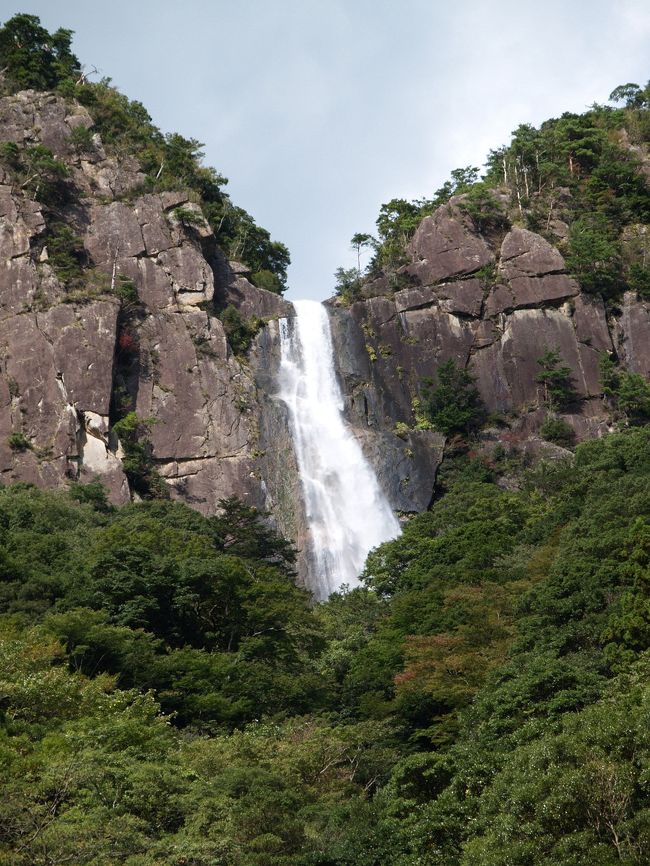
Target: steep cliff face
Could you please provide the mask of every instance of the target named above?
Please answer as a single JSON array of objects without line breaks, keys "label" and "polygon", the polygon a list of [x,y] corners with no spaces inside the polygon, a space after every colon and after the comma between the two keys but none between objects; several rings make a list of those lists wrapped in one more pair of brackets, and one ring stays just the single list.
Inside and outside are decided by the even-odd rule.
[{"label": "steep cliff face", "polygon": [[436,468],[443,455],[444,437],[418,428],[418,406],[424,377],[434,377],[440,365],[450,359],[473,373],[484,405],[499,424],[482,435],[485,442],[517,448],[525,453],[555,452],[556,448],[542,441],[538,433],[547,413],[542,407],[538,360],[550,349],[570,368],[577,401],[561,418],[572,427],[578,440],[599,435],[608,429],[608,414],[601,398],[599,355],[614,352],[627,370],[650,376],[650,306],[630,291],[608,314],[601,298],[585,293],[567,273],[564,260],[558,249],[538,234],[516,227],[482,237],[454,199],[421,222],[408,248],[410,261],[399,274],[408,287],[393,292],[384,279],[368,287],[376,295],[346,308],[336,302],[331,308],[340,374],[346,388],[349,417],[366,442],[366,451],[389,490],[394,508],[420,510],[431,495]]},{"label": "steep cliff face", "polygon": [[[25,147],[45,146],[68,171],[57,206],[42,207],[36,194],[19,183],[9,169],[0,175],[0,250],[4,263],[0,278],[0,402],[0,470],[5,483],[22,480],[57,487],[70,479],[103,481],[115,503],[126,502],[132,495],[123,469],[121,446],[111,427],[127,407],[148,421],[154,462],[173,495],[206,513],[213,513],[221,497],[237,494],[256,506],[274,506],[286,531],[297,530],[295,510],[280,506],[287,484],[296,486],[296,475],[281,411],[272,404],[269,374],[278,357],[271,328],[263,328],[247,362],[234,356],[216,312],[233,302],[243,317],[276,318],[291,312],[290,303],[249,283],[245,268],[226,262],[198,206],[180,191],[140,195],[143,177],[134,159],[108,157],[97,134],[81,151],[75,145],[74,130],[93,126],[85,108],[57,97],[27,91],[0,100],[1,140]],[[73,285],[60,278],[51,259],[53,220],[82,240],[83,276]],[[117,298],[124,285],[136,290],[137,301]]]},{"label": "steep cliff face", "polygon": [[[0,471],[5,482],[28,481],[47,486],[98,479],[107,486],[112,502],[123,503],[134,497],[124,470],[122,446],[113,428],[129,409],[147,421],[153,462],[172,495],[209,515],[223,496],[238,495],[253,505],[270,509],[279,528],[304,549],[307,523],[285,409],[274,397],[279,360],[278,317],[292,315],[292,306],[276,294],[254,287],[244,266],[226,260],[199,207],[185,191],[142,193],[145,178],[133,157],[108,155],[85,107],[59,97],[27,91],[0,99],[1,141],[16,144],[22,153],[43,145],[66,171],[55,204],[43,205],[38,177],[18,176],[6,159],[0,175],[0,249],[5,265],[0,274]],[[422,221],[408,248],[409,263],[400,270],[397,290],[384,278],[367,287],[370,297],[347,308],[337,301],[329,302],[338,371],[346,393],[347,414],[396,512],[422,511],[430,504],[446,439],[421,421],[422,382],[449,359],[471,371],[495,425],[482,434],[483,448],[516,447],[524,456],[559,452],[538,434],[547,413],[540,400],[537,359],[552,349],[571,370],[577,401],[562,416],[580,440],[606,431],[609,417],[600,395],[598,355],[613,352],[629,371],[650,375],[650,307],[631,292],[609,310],[568,275],[562,253],[540,235],[518,227],[480,234],[456,197]],[[264,319],[245,360],[233,353],[218,313],[232,303],[243,319]],[[62,228],[73,240],[81,276],[71,280],[62,274],[59,244]],[[647,229],[632,225],[628,231],[647,245]]]}]

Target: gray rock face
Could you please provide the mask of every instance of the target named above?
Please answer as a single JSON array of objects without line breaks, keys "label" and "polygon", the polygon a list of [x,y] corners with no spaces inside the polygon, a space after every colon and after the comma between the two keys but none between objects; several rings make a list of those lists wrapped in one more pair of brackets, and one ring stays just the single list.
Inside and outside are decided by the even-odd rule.
[{"label": "gray rock face", "polygon": [[[86,294],[76,288],[73,293],[57,277],[38,244],[47,227],[41,207],[4,174],[0,186],[0,253],[5,266],[0,271],[0,405],[0,469],[6,481],[23,480],[59,487],[71,479],[101,479],[114,502],[128,501],[131,495],[121,462],[121,449],[111,429],[115,402],[128,398],[140,417],[149,420],[154,459],[172,494],[206,513],[215,513],[220,498],[235,494],[261,508],[280,499],[279,479],[288,484],[297,471],[286,462],[291,451],[282,417],[261,423],[269,398],[259,392],[253,356],[248,364],[234,357],[212,304],[218,300],[237,304],[243,315],[272,318],[289,313],[292,307],[278,296],[259,289],[228,267],[200,210],[182,191],[132,196],[143,177],[134,159],[108,157],[97,135],[90,151],[80,156],[70,141],[73,128],[93,125],[85,109],[55,97],[29,92],[0,99],[1,141],[45,145],[68,166],[75,192],[67,220],[82,238],[91,268]],[[132,280],[141,302],[138,312],[124,310],[110,288],[122,277]],[[301,523],[295,503],[278,522],[293,530]],[[180,206],[196,216],[188,229],[176,211]],[[266,375],[272,375],[273,351],[269,348],[263,360]],[[10,440],[11,433],[21,433],[25,441]],[[273,455],[280,442],[281,458]]]},{"label": "gray rock face", "polygon": [[[573,428],[578,439],[601,435],[607,428],[607,413],[601,398],[599,354],[614,351],[628,369],[650,376],[650,305],[626,294],[620,313],[608,319],[602,300],[581,292],[579,284],[568,275],[562,254],[541,236],[520,227],[509,231],[498,246],[475,233],[453,202],[423,220],[409,248],[413,262],[404,269],[419,283],[390,295],[371,297],[346,309],[334,302],[331,311],[340,376],[347,395],[347,413],[365,441],[366,451],[390,489],[393,507],[408,510],[406,498],[416,510],[422,507],[425,486],[432,483],[445,441],[422,429],[423,421],[419,406],[427,376],[434,379],[440,364],[450,359],[471,371],[487,410],[510,418],[507,430],[494,434],[502,444],[516,443],[526,457],[548,452],[538,433],[547,416],[536,379],[541,369],[537,360],[549,350],[558,351],[562,363],[570,367],[577,404],[562,416]],[[404,440],[404,449],[417,464],[407,470],[390,440],[396,430]],[[412,445],[413,436],[431,436],[423,451]],[[480,273],[496,276],[491,286],[481,274],[471,275],[488,264],[492,267]],[[409,486],[414,476],[424,480],[421,491]]]},{"label": "gray rock face", "polygon": [[[0,140],[27,146],[41,142],[69,167],[70,203],[64,217],[82,239],[88,262],[82,288],[62,283],[48,254],[46,212],[4,168],[0,173],[0,468],[4,482],[23,480],[56,488],[71,479],[101,479],[114,502],[127,502],[131,495],[122,466],[120,444],[111,428],[124,405],[133,406],[142,419],[149,419],[154,459],[173,496],[208,514],[216,512],[220,498],[235,494],[259,508],[270,508],[276,527],[304,548],[307,524],[285,406],[274,397],[279,359],[278,318],[291,315],[293,307],[279,296],[253,286],[246,266],[225,259],[199,209],[182,190],[140,195],[144,178],[132,156],[108,156],[97,134],[90,149],[80,154],[71,141],[74,128],[93,126],[86,110],[53,96],[27,92],[0,99]],[[346,309],[336,302],[328,303],[338,371],[344,390],[347,416],[396,511],[416,512],[428,507],[446,442],[422,417],[423,384],[449,358],[472,371],[487,409],[505,416],[509,426],[486,433],[484,448],[516,441],[525,456],[562,457],[562,450],[543,442],[538,433],[547,413],[540,405],[538,358],[551,348],[570,367],[578,402],[563,416],[581,439],[602,434],[607,416],[600,395],[598,355],[614,351],[627,369],[650,376],[650,305],[630,293],[608,318],[602,301],[584,293],[566,271],[561,252],[536,233],[516,227],[499,238],[479,235],[456,198],[422,221],[409,246],[410,263],[401,270],[412,284],[393,294],[386,278],[378,278],[368,290],[373,296]],[[233,355],[216,312],[233,303],[244,319],[265,319],[245,362]],[[132,281],[140,300],[137,309],[121,303],[114,292],[122,277]],[[645,236],[643,226],[628,233],[631,257]],[[188,227],[182,212],[195,214]],[[299,559],[299,572],[305,578],[305,561]]]}]

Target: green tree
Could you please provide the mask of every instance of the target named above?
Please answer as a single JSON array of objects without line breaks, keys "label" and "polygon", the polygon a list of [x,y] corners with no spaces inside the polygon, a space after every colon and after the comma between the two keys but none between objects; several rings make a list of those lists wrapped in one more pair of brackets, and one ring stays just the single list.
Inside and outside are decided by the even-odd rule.
[{"label": "green tree", "polygon": [[26,14],[17,14],[7,21],[0,29],[0,66],[9,85],[15,90],[21,89],[52,90],[67,81],[74,81],[81,73],[79,62],[71,50],[72,31],[61,28],[51,34],[41,26],[38,16]]},{"label": "green tree", "polygon": [[425,380],[423,407],[426,414],[435,428],[448,435],[456,433],[468,435],[477,430],[483,420],[485,413],[478,390],[474,383],[474,379],[469,371],[458,366],[454,360],[450,359],[442,364],[438,368],[435,386],[432,380]]},{"label": "green tree", "polygon": [[357,253],[357,276],[360,281],[361,278],[361,251],[365,248],[376,245],[376,242],[370,234],[366,233],[355,233],[351,239],[351,243],[352,249]]},{"label": "green tree", "polygon": [[335,280],[334,290],[337,296],[341,298],[348,305],[358,300],[362,297],[361,284],[357,269],[353,268],[347,269],[339,267],[334,274]]},{"label": "green tree", "polygon": [[245,320],[234,305],[228,304],[225,309],[221,312],[220,317],[222,323],[229,343],[235,355],[240,356],[245,356],[249,349],[254,338],[263,323],[262,320],[255,318],[249,320]]},{"label": "green tree", "polygon": [[621,280],[619,244],[612,236],[611,227],[603,214],[591,214],[579,218],[572,224],[569,234],[569,251],[566,257],[567,268],[580,283],[584,291],[610,297],[617,292]]},{"label": "green tree", "polygon": [[558,350],[547,349],[543,356],[538,359],[537,363],[540,368],[535,381],[542,386],[543,402],[551,411],[566,409],[579,398],[572,382],[572,371],[570,367],[561,363],[561,358]]},{"label": "green tree", "polygon": [[650,383],[647,378],[639,374],[626,371],[616,366],[612,358],[603,353],[600,359],[600,374],[603,393],[610,401],[614,409],[615,416],[624,419],[625,423],[634,426],[650,423]]},{"label": "green tree", "polygon": [[113,430],[118,437],[124,451],[122,463],[125,472],[130,482],[137,493],[145,498],[169,498],[169,489],[155,467],[153,455],[153,448],[149,439],[149,431],[151,422],[140,419],[135,412],[130,412],[113,425]]}]

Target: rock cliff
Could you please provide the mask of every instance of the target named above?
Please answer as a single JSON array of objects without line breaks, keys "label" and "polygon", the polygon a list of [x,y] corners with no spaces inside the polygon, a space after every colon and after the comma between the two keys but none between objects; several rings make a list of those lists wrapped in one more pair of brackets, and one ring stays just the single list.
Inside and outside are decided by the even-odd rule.
[{"label": "rock cliff", "polygon": [[[27,481],[47,486],[98,479],[108,488],[111,501],[122,504],[132,496],[123,468],[121,446],[112,429],[120,408],[128,407],[148,422],[153,458],[172,495],[207,513],[215,512],[219,498],[235,494],[258,507],[272,506],[282,526],[300,536],[293,505],[285,521],[281,504],[288,478],[296,476],[281,410],[272,403],[268,372],[278,356],[270,328],[263,328],[247,361],[234,356],[217,313],[232,302],[243,316],[272,320],[291,312],[291,306],[279,296],[250,284],[245,267],[227,263],[199,209],[184,193],[139,194],[144,178],[133,158],[108,156],[97,134],[82,152],[74,144],[73,130],[92,127],[92,119],[82,106],[55,96],[27,91],[0,100],[0,140],[23,147],[45,146],[68,171],[56,216],[83,244],[83,278],[73,287],[59,276],[50,256],[52,207],[47,209],[6,170],[0,175],[0,251],[4,264],[0,278],[0,401],[0,469],[4,482]],[[119,288],[127,285],[137,292],[136,303],[121,301]]]},{"label": "rock cliff", "polygon": [[599,356],[604,352],[615,355],[627,370],[650,376],[650,305],[629,292],[607,312],[601,298],[585,293],[567,273],[564,260],[558,249],[537,233],[516,227],[482,237],[454,199],[421,222],[408,248],[409,263],[400,269],[399,276],[406,286],[394,292],[382,278],[366,288],[373,296],[347,307],[333,301],[331,311],[340,376],[346,388],[348,416],[366,443],[366,452],[386,485],[394,508],[404,510],[425,508],[432,494],[435,473],[444,453],[444,437],[421,428],[418,407],[424,379],[435,376],[439,365],[451,359],[471,372],[494,425],[481,436],[488,451],[496,444],[530,455],[559,453],[556,447],[540,439],[539,430],[547,414],[541,404],[538,360],[547,350],[556,351],[569,369],[577,400],[560,417],[573,428],[577,440],[599,435],[608,429],[608,414],[601,395]]},{"label": "rock cliff", "polygon": [[[293,311],[280,296],[253,286],[245,266],[226,260],[198,205],[186,191],[144,193],[144,176],[133,157],[107,153],[86,109],[70,99],[28,91],[0,99],[0,141],[22,149],[47,148],[57,166],[66,166],[56,205],[42,206],[38,183],[19,182],[8,166],[0,170],[0,249],[4,265],[0,273],[0,471],[5,482],[26,481],[47,486],[100,479],[116,504],[133,498],[114,424],[129,409],[147,421],[152,460],[172,495],[209,514],[217,510],[219,498],[235,494],[256,506],[271,509],[278,527],[302,547],[307,529],[285,410],[274,397],[279,351],[277,319]],[[539,234],[517,227],[481,234],[455,198],[422,221],[410,243],[397,290],[381,278],[368,288],[369,297],[348,307],[329,301],[338,370],[347,398],[347,413],[397,512],[420,511],[430,504],[446,438],[423,424],[418,408],[423,384],[448,358],[471,371],[495,426],[482,435],[486,450],[497,444],[531,455],[558,452],[538,435],[546,413],[540,406],[537,359],[550,348],[570,367],[577,400],[562,416],[580,439],[601,434],[609,423],[599,381],[599,353],[614,353],[628,370],[650,376],[650,306],[631,293],[609,310],[568,275],[560,250]],[[218,314],[232,303],[244,320],[256,320],[260,328],[245,359],[234,354]],[[83,275],[75,280],[63,278],[56,245],[62,229],[79,242],[74,251]]]}]

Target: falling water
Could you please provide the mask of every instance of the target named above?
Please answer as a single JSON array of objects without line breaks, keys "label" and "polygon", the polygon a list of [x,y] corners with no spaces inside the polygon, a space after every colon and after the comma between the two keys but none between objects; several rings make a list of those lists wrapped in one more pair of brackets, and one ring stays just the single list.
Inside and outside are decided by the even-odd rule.
[{"label": "falling water", "polygon": [[329,319],[325,308],[318,301],[293,301],[297,317],[280,321],[281,342],[280,397],[288,406],[295,449],[301,478],[310,533],[312,560],[315,571],[315,595],[324,599],[343,584],[356,585],[367,554],[375,546],[400,534],[399,525],[358,442],[343,419],[343,397],[335,375]]}]

